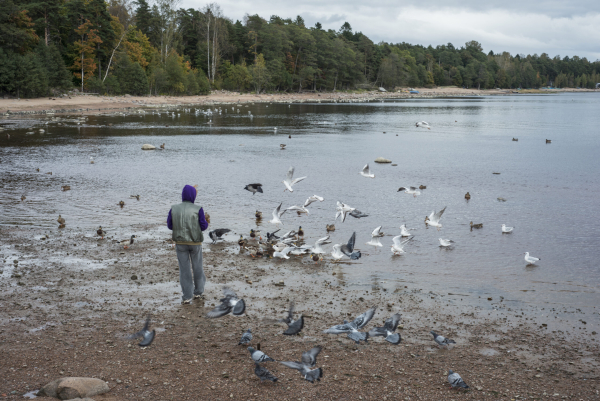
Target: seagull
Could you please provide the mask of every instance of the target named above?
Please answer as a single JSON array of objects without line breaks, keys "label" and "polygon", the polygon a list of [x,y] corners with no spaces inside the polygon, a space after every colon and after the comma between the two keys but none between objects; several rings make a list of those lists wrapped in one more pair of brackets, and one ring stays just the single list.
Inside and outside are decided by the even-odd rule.
[{"label": "seagull", "polygon": [[219,240],[223,240],[222,235],[223,235],[231,231],[230,229],[217,229],[209,232],[209,236],[213,241],[213,243],[215,243]]},{"label": "seagull", "polygon": [[440,346],[442,347],[444,346],[449,347],[451,343],[452,344],[456,344],[457,343],[453,340],[437,334],[433,331],[429,331],[433,336],[434,341]]},{"label": "seagull", "polygon": [[508,227],[504,224],[502,224],[502,233],[511,233],[513,231],[513,227]]},{"label": "seagull", "polygon": [[463,388],[468,389],[469,387],[463,380],[459,374],[454,372],[451,370],[449,370],[448,379],[448,381],[452,387],[453,388]]},{"label": "seagull", "polygon": [[251,355],[251,358],[257,363],[272,361],[276,361],[262,352],[262,351],[254,349],[253,347],[249,347],[247,348]]},{"label": "seagull", "polygon": [[401,318],[401,314],[397,313],[388,318],[385,322],[383,327],[375,327],[369,331],[369,337],[381,336],[385,337],[385,340],[393,344],[400,344],[401,340],[401,337],[399,333],[395,333],[399,322]]},{"label": "seagull", "polygon": [[290,230],[292,231],[289,231],[282,236],[282,241],[284,241],[290,239],[295,239],[298,233],[294,230]]},{"label": "seagull", "polygon": [[404,192],[408,194],[412,194],[414,198],[415,197],[421,194],[417,187],[416,187],[411,186],[407,188],[405,187],[400,187],[397,192],[403,191]]},{"label": "seagull", "polygon": [[255,375],[259,377],[261,381],[261,383],[265,380],[269,380],[273,382],[277,382],[278,378],[269,372],[266,368],[262,367],[259,363],[255,362],[255,369],[254,371]]},{"label": "seagull", "polygon": [[530,265],[535,265],[537,261],[542,260],[540,259],[529,255],[529,252],[525,252],[525,256],[524,258],[527,263],[528,267]]},{"label": "seagull", "polygon": [[341,245],[340,251],[345,255],[349,257],[352,260],[358,260],[361,256],[361,252],[359,251],[354,252],[354,249],[356,237],[356,232],[354,232],[349,240],[347,244]]},{"label": "seagull", "polygon": [[288,246],[281,251],[276,251],[273,253],[273,257],[276,257],[284,259],[289,259],[288,253],[294,249],[294,247],[292,247]]},{"label": "seagull", "polygon": [[282,203],[280,203],[280,204],[273,212],[273,218],[270,222],[269,220],[270,223],[278,225],[279,224],[283,224],[280,218],[286,211],[288,209],[283,209],[285,210],[281,211],[281,207]]},{"label": "seagull", "polygon": [[319,368],[311,370],[310,368],[315,366],[316,362],[316,358],[321,351],[323,347],[317,346],[308,351],[303,351],[301,362],[285,361],[279,362],[289,368],[298,370],[305,380],[309,381],[313,384],[315,380],[319,381],[323,376],[322,368]]},{"label": "seagull", "polygon": [[324,201],[324,198],[320,196],[316,195],[313,195],[306,200],[304,204],[304,207],[308,207],[311,203],[313,203],[317,201],[322,202]]},{"label": "seagull", "polygon": [[283,333],[285,335],[294,335],[299,333],[303,329],[304,325],[304,319],[302,313],[297,320],[293,320],[293,314],[295,310],[295,304],[292,300],[289,307],[288,314],[285,318],[279,320],[279,322],[286,323],[288,327]]},{"label": "seagull", "polygon": [[307,210],[305,206],[300,207],[300,206],[293,205],[295,206],[288,207],[286,210],[296,210],[298,214],[300,214],[304,213],[309,214],[308,208]]},{"label": "seagull", "polygon": [[149,346],[153,341],[155,336],[155,330],[150,331],[149,328],[151,318],[152,317],[148,316],[145,323],[143,329],[133,334],[126,338],[128,339],[143,338],[143,340],[137,344],[141,347]]},{"label": "seagull", "polygon": [[113,242],[117,243],[119,246],[123,246],[125,250],[126,249],[134,243],[134,238],[136,238],[136,235],[132,235],[129,239],[121,240],[114,240]]},{"label": "seagull", "polygon": [[420,121],[422,122],[418,122],[414,125],[416,125],[416,127],[420,127],[430,129],[430,127],[428,123],[424,121]]},{"label": "seagull", "polygon": [[322,245],[328,244],[332,242],[328,240],[331,238],[328,234],[327,236],[317,240],[310,250],[312,253],[317,254],[325,254],[326,252],[322,247]]},{"label": "seagull", "polygon": [[250,329],[249,329],[245,332],[244,332],[242,336],[240,341],[239,341],[238,345],[245,345],[249,344],[253,337]]},{"label": "seagull", "polygon": [[391,248],[392,253],[395,255],[400,255],[404,253],[405,253],[403,246],[413,238],[414,237],[410,237],[408,238],[403,240],[401,235],[399,235],[393,238],[393,244]]},{"label": "seagull", "polygon": [[445,206],[442,210],[437,213],[433,212],[425,219],[425,223],[438,228],[438,231],[442,226],[439,222],[443,214],[446,209],[446,207]]},{"label": "seagull", "polygon": [[368,215],[362,212],[357,209],[356,209],[347,214],[353,217],[359,219],[359,218],[368,217]]},{"label": "seagull", "polygon": [[280,229],[277,230],[271,233],[267,232],[267,241],[269,241],[279,239],[279,237],[275,235]]},{"label": "seagull", "polygon": [[411,235],[406,227],[406,225],[404,224],[400,226],[401,232],[400,236],[401,235],[403,237],[407,237],[411,236]]},{"label": "seagull", "polygon": [[212,310],[207,313],[207,318],[218,318],[226,315],[230,313],[230,312],[234,315],[238,316],[243,314],[246,308],[244,300],[237,297],[236,293],[231,289],[229,287],[225,286],[223,290],[225,297],[219,300],[221,303]]},{"label": "seagull", "polygon": [[375,175],[370,172],[369,164],[366,164],[363,168],[361,172],[359,173],[363,176],[369,178],[375,178]]},{"label": "seagull", "polygon": [[294,171],[294,167],[290,167],[287,173],[286,179],[282,181],[284,184],[286,188],[284,191],[288,190],[291,192],[293,192],[292,186],[308,177],[305,177],[307,176],[294,179],[293,178]]},{"label": "seagull", "polygon": [[451,246],[454,241],[447,239],[445,239],[439,238],[439,242],[441,247],[447,247]]},{"label": "seagull", "polygon": [[380,241],[380,237],[381,237],[385,234],[381,232],[381,227],[383,226],[379,226],[372,232],[371,237],[372,237],[370,241],[366,243],[368,245],[377,246],[381,247],[382,245]]},{"label": "seagull", "polygon": [[347,333],[347,337],[353,340],[358,344],[361,340],[366,342],[369,336],[369,332],[363,332],[357,331],[367,325],[374,315],[377,307],[373,307],[368,310],[356,318],[354,321],[350,322],[344,321],[343,324],[334,326],[324,331],[324,333],[331,334],[338,334]]},{"label": "seagull", "polygon": [[245,190],[252,192],[253,196],[256,192],[263,193],[262,186],[262,184],[256,183],[252,184],[249,184],[244,187]]},{"label": "seagull", "polygon": [[344,257],[344,255],[341,251],[341,248],[342,244],[335,244],[334,246],[333,244],[333,249],[331,254],[333,258],[337,261],[338,261]]},{"label": "seagull", "polygon": [[348,213],[356,210],[356,209],[338,201],[337,202],[337,211],[335,221],[340,215],[342,218],[342,222],[344,222]]}]

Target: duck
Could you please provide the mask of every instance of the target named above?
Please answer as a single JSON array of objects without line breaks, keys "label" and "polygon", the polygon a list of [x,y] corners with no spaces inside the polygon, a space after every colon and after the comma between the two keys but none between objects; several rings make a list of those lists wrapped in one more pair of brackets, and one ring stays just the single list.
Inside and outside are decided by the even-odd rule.
[{"label": "duck", "polygon": [[66,221],[65,220],[60,214],[57,220],[57,221],[60,225],[64,225]]},{"label": "duck", "polygon": [[134,238],[136,238],[136,235],[130,235],[132,236],[128,239],[122,240],[115,240],[113,241],[119,245],[124,247],[124,249],[127,249],[134,244]]},{"label": "duck", "polygon": [[97,235],[102,237],[100,238],[103,239],[104,239],[104,237],[106,233],[102,228],[100,225],[99,228],[97,230]]},{"label": "duck", "polygon": [[208,222],[206,223],[210,225],[210,215],[207,213],[203,214],[205,215],[205,221]]},{"label": "duck", "polygon": [[302,237],[303,235],[304,237],[304,232],[301,226],[299,226],[299,231],[298,229],[297,235]]},{"label": "duck", "polygon": [[261,212],[257,210],[256,210],[255,214],[255,218],[258,220],[261,220],[262,218],[262,212]]},{"label": "duck", "polygon": [[293,138],[291,136],[291,133],[288,137],[289,139]]},{"label": "duck", "polygon": [[550,144],[552,141],[548,139],[547,138],[545,143],[547,144]]},{"label": "duck", "polygon": [[130,199],[133,199],[134,198],[139,201],[140,199],[140,195],[130,195]]},{"label": "duck", "polygon": [[125,204],[125,202],[121,200],[118,204],[121,208],[123,208]]},{"label": "duck", "polygon": [[280,144],[280,148],[281,150],[285,150],[286,144]]},{"label": "duck", "polygon": [[335,225],[333,224],[326,224],[326,228],[327,232],[331,232],[335,231]]},{"label": "duck", "polygon": [[310,257],[315,263],[316,264],[324,259],[323,258],[320,254],[311,254]]},{"label": "duck", "polygon": [[419,188],[421,190],[428,188],[424,185],[420,185]]},{"label": "duck", "polygon": [[261,247],[246,247],[246,248],[249,252],[251,257],[261,257],[264,255],[262,249],[259,248]]},{"label": "duck", "polygon": [[41,170],[38,168],[36,168],[36,171],[39,172]]},{"label": "duck", "polygon": [[63,185],[65,186],[61,186],[62,191],[66,191],[71,189],[69,185]]},{"label": "duck", "polygon": [[244,237],[243,239],[243,235],[240,234],[240,239],[238,241],[238,245],[240,246],[240,250],[241,249],[246,246],[247,242],[247,241]]},{"label": "duck", "polygon": [[24,201],[26,198],[26,196],[24,195],[21,196],[21,201]]},{"label": "duck", "polygon": [[250,232],[250,237],[252,238],[256,238],[256,230],[255,232],[252,228]]},{"label": "duck", "polygon": [[464,199],[470,200],[471,198],[471,196],[469,192],[467,192],[464,197],[466,198]]},{"label": "duck", "polygon": [[164,142],[161,146],[160,144],[160,149],[165,149],[165,144]]},{"label": "duck", "polygon": [[52,172],[48,172],[45,174],[52,175]]},{"label": "duck", "polygon": [[513,141],[518,141],[518,138],[513,137],[512,140]]},{"label": "duck", "polygon": [[478,229],[479,229],[483,227],[483,223],[473,224],[472,220],[470,223],[471,231],[473,228]]}]

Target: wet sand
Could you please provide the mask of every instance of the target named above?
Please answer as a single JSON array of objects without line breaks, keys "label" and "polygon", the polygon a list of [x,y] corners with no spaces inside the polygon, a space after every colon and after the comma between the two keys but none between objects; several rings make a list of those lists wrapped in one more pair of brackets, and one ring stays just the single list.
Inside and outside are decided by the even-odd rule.
[{"label": "wet sand", "polygon": [[[217,103],[252,103],[277,102],[284,103],[319,102],[360,102],[380,99],[461,96],[514,95],[517,91],[490,89],[486,90],[466,89],[451,87],[430,88],[418,88],[419,94],[410,94],[406,88],[396,92],[363,91],[354,93],[349,92],[300,93],[278,94],[265,94],[257,95],[249,93],[241,94],[237,92],[221,91],[214,91],[208,96],[105,96],[81,94],[71,92],[65,97],[60,96],[48,98],[22,99],[0,99],[0,114],[13,113],[41,114],[75,112],[85,115],[97,114],[113,110],[132,109],[147,107],[168,107],[188,105],[209,105]],[[568,88],[557,90],[521,90],[521,94],[532,93],[591,92],[598,92],[597,90]]]},{"label": "wet sand", "polygon": [[[345,263],[313,262],[303,256],[284,261],[252,258],[234,243],[204,244],[204,264],[208,279],[205,301],[182,307],[175,252],[164,233],[155,226],[137,225],[130,229],[141,237],[130,249],[122,249],[109,238],[101,239],[93,233],[70,226],[61,230],[4,226],[0,231],[0,252],[3,263],[0,284],[0,398],[22,400],[22,395],[60,377],[75,376],[96,377],[107,381],[111,391],[95,400],[299,400],[448,400],[455,399],[486,400],[548,399],[599,400],[599,337],[575,326],[585,326],[585,314],[565,321],[558,310],[545,306],[513,311],[502,299],[462,301],[461,294],[423,292],[417,286],[373,281],[368,290],[347,284],[344,279]],[[254,338],[251,344],[277,360],[299,360],[301,352],[317,345],[324,346],[316,364],[325,371],[322,381],[314,385],[303,380],[299,373],[273,362],[264,364],[280,381],[260,384],[245,346],[236,345],[245,329],[252,328]],[[358,346],[344,336],[322,334],[323,330],[346,319],[351,319],[375,304],[379,309],[366,330],[379,325],[395,312],[401,313],[401,345],[388,344],[380,336]],[[222,284],[228,284],[247,302],[247,313],[241,317],[228,316],[213,320],[203,317],[220,299]],[[283,336],[284,327],[274,321],[283,317],[292,298],[307,321],[300,336]],[[140,329],[147,314],[151,312],[157,339],[145,350],[124,337]],[[449,389],[445,376],[450,368],[460,374],[471,389],[464,392]],[[439,349],[428,332],[432,329],[458,342],[453,349]]]}]

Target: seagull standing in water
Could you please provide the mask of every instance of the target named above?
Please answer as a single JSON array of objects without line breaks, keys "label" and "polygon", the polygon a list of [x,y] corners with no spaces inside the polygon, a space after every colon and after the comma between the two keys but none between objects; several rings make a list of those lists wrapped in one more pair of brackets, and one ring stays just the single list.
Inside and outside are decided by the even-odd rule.
[{"label": "seagull standing in water", "polygon": [[452,240],[439,238],[439,242],[441,247],[447,247],[451,246],[453,242]]},{"label": "seagull standing in water", "polygon": [[529,255],[529,252],[525,252],[524,260],[527,262],[527,266],[531,265],[535,265],[537,261],[542,260],[540,259]]},{"label": "seagull standing in water", "polygon": [[371,233],[371,237],[372,237],[370,241],[365,244],[375,246],[381,247],[383,246],[381,243],[380,239],[385,234],[381,232],[381,227],[383,226],[379,226]]},{"label": "seagull standing in water", "polygon": [[437,227],[439,231],[439,229],[443,226],[440,224],[440,220],[443,214],[446,209],[446,207],[445,206],[442,210],[437,213],[436,214],[434,210],[428,217],[425,218],[425,223],[432,226]]},{"label": "seagull standing in water", "polygon": [[284,209],[282,212],[281,209],[282,203],[280,203],[280,204],[273,212],[273,219],[269,221],[270,223],[278,225],[281,224],[283,224],[280,218],[286,211],[288,209]]},{"label": "seagull standing in water", "polygon": [[286,188],[284,191],[288,190],[291,192],[293,192],[292,186],[308,177],[305,176],[294,179],[293,180],[294,169],[295,171],[294,167],[290,167],[287,173],[287,174],[286,178],[282,181],[284,184]]},{"label": "seagull standing in water", "polygon": [[403,240],[401,235],[399,235],[393,238],[393,244],[391,248],[392,253],[395,255],[400,255],[404,253],[405,253],[403,246],[413,238],[414,237],[410,237],[408,238]]},{"label": "seagull standing in water", "polygon": [[374,174],[370,172],[369,164],[366,164],[360,173],[363,176],[369,178],[375,178],[375,176]]},{"label": "seagull standing in water", "polygon": [[502,233],[511,233],[513,231],[513,227],[508,227],[504,224],[502,224]]}]

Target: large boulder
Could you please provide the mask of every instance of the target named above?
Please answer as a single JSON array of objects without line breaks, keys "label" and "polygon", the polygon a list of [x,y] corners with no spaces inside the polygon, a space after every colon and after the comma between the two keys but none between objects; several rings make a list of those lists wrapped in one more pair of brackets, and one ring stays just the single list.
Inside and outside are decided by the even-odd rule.
[{"label": "large boulder", "polygon": [[74,377],[69,377],[65,378],[61,378],[49,383],[40,390],[37,396],[44,396],[58,398],[62,400],[69,400],[92,397],[92,396],[105,393],[110,390],[106,382],[96,378]]},{"label": "large boulder", "polygon": [[391,163],[392,161],[388,159],[381,157],[379,157],[374,160],[377,163]]},{"label": "large boulder", "polygon": [[142,150],[154,150],[157,148],[154,146],[149,144],[145,144],[142,146]]}]

